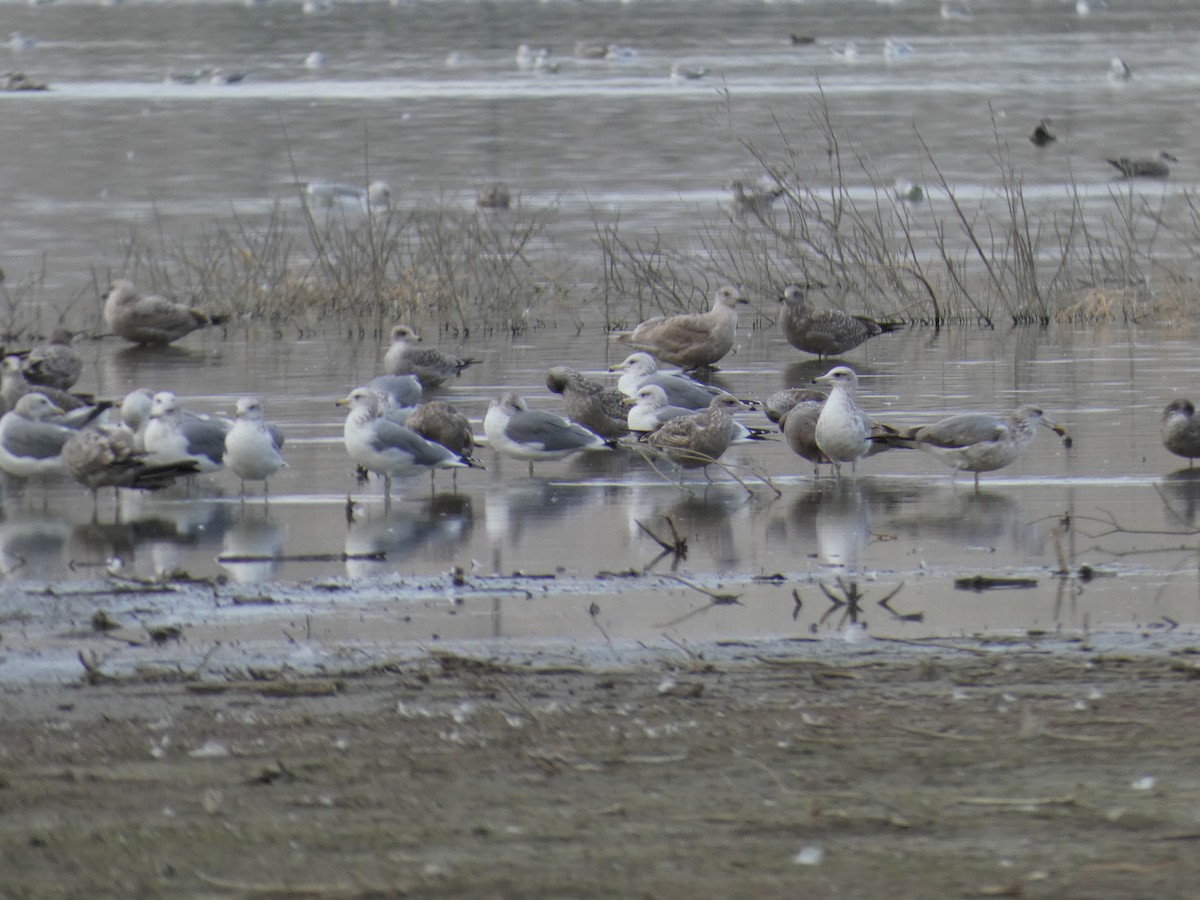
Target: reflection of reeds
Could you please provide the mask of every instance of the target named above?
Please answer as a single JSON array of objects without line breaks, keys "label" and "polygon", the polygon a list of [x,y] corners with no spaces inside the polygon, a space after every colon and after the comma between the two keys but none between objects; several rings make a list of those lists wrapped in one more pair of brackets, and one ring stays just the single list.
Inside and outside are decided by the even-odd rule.
[{"label": "reflection of reeds", "polygon": [[1031,201],[994,117],[989,165],[994,173],[979,200],[963,197],[918,132],[913,136],[922,177],[917,189],[899,190],[882,177],[870,158],[840,133],[823,94],[804,124],[777,121],[773,147],[740,140],[766,184],[781,192],[772,208],[754,216],[730,214],[720,222],[704,221],[694,231],[701,250],[671,248],[657,235],[649,239],[623,232],[615,225],[596,227],[603,258],[606,294],[623,298],[624,305],[610,304],[610,321],[640,320],[650,314],[677,312],[692,297],[702,301],[709,283],[737,283],[768,297],[790,281],[825,285],[834,304],[851,302],[853,311],[935,325],[951,322],[1041,324],[1053,321],[1139,320],[1195,308],[1180,293],[1187,280],[1182,268],[1195,257],[1200,235],[1200,197],[1187,190],[1176,200],[1137,192],[1131,180],[1109,190],[1109,203],[1093,201],[1088,207],[1066,159],[1067,180],[1061,198]]}]

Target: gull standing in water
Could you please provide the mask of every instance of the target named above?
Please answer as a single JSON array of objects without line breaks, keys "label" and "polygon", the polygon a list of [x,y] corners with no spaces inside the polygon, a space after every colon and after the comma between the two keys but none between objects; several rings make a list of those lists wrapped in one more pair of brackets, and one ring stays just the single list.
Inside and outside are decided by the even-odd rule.
[{"label": "gull standing in water", "polygon": [[224,461],[229,470],[239,477],[241,484],[241,497],[245,498],[245,484],[246,480],[263,481],[264,502],[267,497],[270,477],[287,465],[280,453],[282,441],[277,429],[272,431],[265,420],[261,402],[255,397],[242,397],[237,401],[235,422],[224,437]]},{"label": "gull standing in water", "polygon": [[[426,439],[447,448],[462,458],[472,468],[485,468],[474,456],[475,440],[469,419],[459,409],[448,403],[438,399],[420,403],[407,417],[404,424],[409,428]],[[456,485],[457,468],[452,470],[452,479]],[[431,483],[437,471],[431,468]]]},{"label": "gull standing in water", "polygon": [[707,467],[718,459],[728,448],[732,441],[734,424],[732,412],[742,407],[742,403],[730,394],[713,398],[709,407],[700,413],[674,418],[668,421],[646,438],[646,443],[673,462],[681,468],[703,468],[707,479]]},{"label": "gull standing in water", "polygon": [[32,384],[46,386],[62,390],[69,390],[76,384],[82,373],[83,365],[82,361],[72,346],[72,334],[64,328],[56,326],[44,344],[34,347],[24,359],[22,367],[26,380]]},{"label": "gull standing in water", "polygon": [[1200,457],[1200,420],[1195,415],[1195,407],[1191,401],[1184,399],[1178,399],[1171,402],[1164,411],[1161,427],[1161,438],[1165,449],[1178,456],[1188,459],[1190,469],[1195,458]]},{"label": "gull standing in water", "polygon": [[226,427],[220,421],[185,415],[174,393],[162,390],[154,395],[143,439],[149,461],[158,463],[193,461],[200,473],[218,472],[224,465]]},{"label": "gull standing in water", "polygon": [[351,184],[319,180],[306,183],[304,187],[305,198],[308,203],[331,211],[335,209],[360,211],[365,214],[381,214],[390,211],[392,200],[392,188],[386,181],[378,180],[373,181],[365,188]]},{"label": "gull standing in water", "polygon": [[974,472],[974,483],[978,489],[980,472],[999,470],[1015,461],[1033,441],[1038,425],[1044,425],[1063,437],[1065,446],[1070,446],[1070,438],[1065,429],[1044,419],[1043,410],[1036,406],[1027,404],[1019,407],[1007,416],[979,413],[970,413],[951,416],[929,425],[916,427],[882,439],[886,443],[917,448],[925,451],[954,468],[954,478],[960,470]]},{"label": "gull standing in water", "polygon": [[[666,392],[658,384],[646,384],[639,388],[627,415],[627,424],[630,432],[638,433],[643,438],[657,430],[667,422],[680,417],[693,415],[696,411],[670,404]],[[765,439],[765,432],[760,429],[751,429],[730,417],[731,443]],[[626,399],[625,403],[629,404],[632,400]]]},{"label": "gull standing in water", "polygon": [[97,510],[99,488],[113,487],[119,501],[119,488],[143,490],[157,490],[170,486],[179,477],[197,474],[198,469],[192,460],[157,464],[145,462],[143,453],[138,451],[134,432],[123,424],[102,424],[77,431],[63,445],[61,456],[64,472],[92,491],[94,514]]},{"label": "gull standing in water", "polygon": [[491,399],[483,424],[490,446],[499,453],[529,462],[529,475],[533,476],[533,465],[535,461],[559,460],[581,450],[603,449],[608,446],[602,438],[584,428],[550,412],[541,410],[530,410],[525,400],[514,392],[509,391]]},{"label": "gull standing in water", "polygon": [[437,468],[468,467],[469,463],[457,453],[440,444],[428,440],[409,428],[380,416],[380,394],[365,387],[357,387],[345,399],[337,401],[338,405],[351,407],[345,422],[343,437],[346,449],[351,458],[358,466],[383,476],[385,487],[385,504],[390,504],[390,493],[393,478],[410,476]]},{"label": "gull standing in water", "polygon": [[707,408],[713,397],[726,392],[719,388],[704,384],[682,376],[658,371],[658,363],[651,354],[639,351],[630,355],[623,361],[610,367],[609,371],[622,373],[617,383],[618,390],[627,397],[636,397],[639,389],[648,384],[659,385],[665,392],[670,404],[695,411]]},{"label": "gull standing in water", "polygon": [[643,322],[630,332],[614,332],[610,335],[613,339],[653,354],[659,359],[687,370],[693,370],[713,366],[733,349],[737,323],[737,306],[749,302],[734,286],[725,286],[716,291],[710,311],[705,313],[654,317]]},{"label": "gull standing in water", "polygon": [[817,446],[834,466],[835,475],[840,478],[842,463],[851,463],[851,474],[855,474],[857,460],[865,456],[871,448],[871,423],[868,416],[857,406],[854,395],[858,384],[857,374],[849,367],[837,366],[815,381],[831,384],[831,392],[822,407],[815,428],[815,438]]},{"label": "gull standing in water", "polygon": [[[794,388],[779,392],[767,401],[769,419],[771,415],[773,400],[779,428],[789,448],[798,455],[814,464],[814,475],[819,474],[819,465],[832,463],[816,442],[816,428],[826,397],[824,393],[812,389]],[[870,420],[872,443],[866,455],[871,456],[890,448],[888,444],[882,442],[882,436],[898,434],[897,430],[881,423]]]},{"label": "gull standing in water", "polygon": [[1177,162],[1176,157],[1166,151],[1161,151],[1156,158],[1111,158],[1106,161],[1120,171],[1123,177],[1128,178],[1142,177],[1147,178],[1167,178],[1170,174],[1170,162]]},{"label": "gull standing in water", "polygon": [[120,279],[113,282],[109,290],[104,296],[104,319],[108,328],[117,335],[133,343],[147,345],[165,345],[198,329],[223,323],[224,318],[207,314],[200,310],[158,295],[141,295],[130,280]]},{"label": "gull standing in water", "polygon": [[424,387],[433,388],[439,386],[449,378],[458,376],[467,367],[480,361],[472,358],[460,358],[435,348],[422,348],[411,345],[422,340],[419,334],[408,325],[400,324],[392,329],[390,346],[384,357],[384,371],[390,375],[415,375]]},{"label": "gull standing in water", "polygon": [[786,287],[780,299],[781,307],[780,326],[786,338],[793,347],[802,351],[815,354],[822,358],[839,355],[858,346],[872,337],[898,330],[904,326],[900,323],[881,322],[866,316],[860,316],[833,309],[815,309],[807,304],[807,290],[802,286],[794,284]]},{"label": "gull standing in water", "polygon": [[572,368],[565,366],[556,366],[547,370],[546,385],[549,390],[564,397],[568,419],[606,440],[616,440],[629,434],[628,417],[623,394],[617,389],[609,388],[584,376]]}]

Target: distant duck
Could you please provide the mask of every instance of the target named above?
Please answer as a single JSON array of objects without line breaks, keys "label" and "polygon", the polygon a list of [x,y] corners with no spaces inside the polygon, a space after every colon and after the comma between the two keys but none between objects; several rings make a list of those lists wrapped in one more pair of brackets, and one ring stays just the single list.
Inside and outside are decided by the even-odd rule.
[{"label": "distant duck", "polygon": [[911,55],[913,51],[912,45],[890,37],[884,40],[883,50],[883,54],[886,59],[893,60],[903,58]]},{"label": "distant duck", "polygon": [[1030,141],[1037,147],[1045,147],[1057,140],[1056,136],[1050,130],[1050,121],[1042,118],[1030,134]]},{"label": "distant duck", "polygon": [[794,46],[808,46],[816,43],[816,38],[811,35],[793,32],[789,34],[790,43]]},{"label": "distant duck", "polygon": [[574,56],[581,59],[600,60],[606,58],[609,50],[609,45],[602,43],[592,43],[582,40],[578,40],[574,46]]},{"label": "distant duck", "polygon": [[757,187],[739,179],[730,182],[730,187],[733,192],[733,209],[739,216],[750,215],[761,218],[769,213],[773,205],[785,192],[782,187]]},{"label": "distant duck", "polygon": [[670,76],[672,80],[699,80],[705,78],[709,73],[708,67],[688,66],[678,63],[674,63],[670,70]]},{"label": "distant duck", "polygon": [[486,209],[506,209],[510,208],[512,197],[510,189],[503,182],[495,182],[490,184],[479,186],[476,190],[476,199],[478,207]]},{"label": "distant duck", "polygon": [[518,46],[516,57],[517,69],[526,70],[556,72],[558,68],[558,64],[550,59],[550,50],[546,48],[535,48],[523,43]]},{"label": "distant duck", "polygon": [[1156,158],[1142,159],[1136,159],[1124,157],[1106,160],[1108,163],[1118,169],[1125,178],[1141,177],[1146,178],[1167,178],[1170,173],[1169,162],[1177,162],[1177,158],[1166,151],[1162,151]]},{"label": "distant duck", "polygon": [[15,51],[22,51],[32,49],[37,46],[37,39],[23,34],[19,31],[14,31],[10,33],[8,44],[10,48]]},{"label": "distant duck", "polygon": [[34,80],[20,72],[7,72],[0,75],[0,91],[7,92],[36,91],[46,91],[50,88],[47,83]]},{"label": "distant duck", "polygon": [[202,68],[186,70],[181,70],[173,67],[168,69],[164,77],[164,82],[169,83],[185,85],[193,85],[204,79],[208,78],[213,70],[206,68]]},{"label": "distant duck", "polygon": [[925,197],[925,193],[921,185],[915,182],[904,179],[899,179],[895,182],[894,189],[897,199],[905,203],[914,204],[922,202]]},{"label": "distant duck", "polygon": [[941,5],[940,13],[942,18],[949,21],[971,21],[974,17],[974,13],[967,4],[958,0],[945,0]]},{"label": "distant duck", "polygon": [[213,69],[209,77],[210,84],[215,85],[231,85],[238,84],[245,80],[248,73],[243,70],[224,70],[219,67]]},{"label": "distant duck", "polygon": [[1132,78],[1133,70],[1124,60],[1119,57],[1113,57],[1110,62],[1108,74],[1108,79],[1114,83],[1123,83],[1128,81]]},{"label": "distant duck", "polygon": [[333,0],[305,0],[302,4],[302,12],[306,15],[326,15],[332,12],[334,5]]}]

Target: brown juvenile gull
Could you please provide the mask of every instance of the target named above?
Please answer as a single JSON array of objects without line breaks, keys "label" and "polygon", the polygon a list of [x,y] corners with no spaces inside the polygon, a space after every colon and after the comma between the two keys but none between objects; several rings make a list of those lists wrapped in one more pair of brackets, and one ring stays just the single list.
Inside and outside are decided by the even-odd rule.
[{"label": "brown juvenile gull", "polygon": [[87,399],[53,387],[32,384],[27,380],[23,370],[23,362],[19,356],[6,356],[0,364],[0,398],[6,410],[12,410],[20,398],[31,392],[45,395],[62,411],[72,411],[92,406]]},{"label": "brown juvenile gull", "polygon": [[682,468],[704,468],[707,478],[707,467],[714,462],[728,449],[733,437],[733,412],[742,407],[741,402],[729,395],[714,397],[709,407],[701,412],[669,420],[647,437],[646,443]]},{"label": "brown juvenile gull", "polygon": [[74,430],[48,421],[52,417],[63,412],[47,397],[36,392],[20,397],[13,409],[0,417],[0,469],[12,476],[25,478],[62,472],[61,451],[67,440],[74,434]]},{"label": "brown juvenile gull", "polygon": [[748,303],[735,286],[724,286],[715,293],[711,310],[706,313],[655,317],[642,322],[632,332],[613,332],[611,338],[652,354],[660,360],[690,370],[713,366],[733,349],[737,323],[737,305]]},{"label": "brown juvenile gull", "polygon": [[264,500],[267,495],[269,478],[287,465],[280,453],[281,441],[266,420],[261,402],[256,397],[242,397],[236,403],[236,420],[224,437],[224,462],[227,468],[239,478],[241,483],[241,496],[245,497],[245,484],[246,480],[263,481]]},{"label": "brown juvenile gull", "polygon": [[1129,158],[1125,157],[1107,159],[1108,163],[1118,169],[1125,178],[1143,177],[1150,178],[1167,178],[1170,173],[1169,163],[1178,161],[1173,155],[1163,150],[1156,158]]},{"label": "brown juvenile gull", "polygon": [[51,333],[46,343],[36,346],[26,355],[22,367],[26,380],[33,384],[47,386],[62,390],[68,390],[74,386],[82,374],[83,364],[79,356],[72,347],[72,334],[64,328],[56,327]]},{"label": "brown juvenile gull", "polygon": [[834,466],[835,476],[840,477],[842,463],[851,463],[851,474],[855,473],[857,460],[867,455],[871,447],[871,424],[868,416],[857,405],[854,397],[858,382],[856,373],[847,366],[837,366],[815,381],[831,384],[831,392],[822,407],[816,423],[815,434],[816,444]]},{"label": "brown juvenile gull", "polygon": [[[445,447],[458,455],[473,468],[485,468],[474,455],[475,439],[468,417],[451,404],[440,400],[422,402],[407,416],[404,425],[428,440]],[[456,485],[457,468],[451,470],[453,480]],[[436,473],[436,469],[430,469],[431,483]]]},{"label": "brown juvenile gull", "polygon": [[617,384],[618,390],[627,397],[635,397],[639,389],[646,384],[655,384],[663,388],[671,405],[679,406],[695,411],[707,408],[713,397],[726,392],[719,388],[701,383],[682,376],[658,371],[657,361],[648,353],[639,351],[629,355],[621,363],[610,366],[609,371],[622,373]]},{"label": "brown juvenile gull", "polygon": [[560,460],[578,451],[607,448],[606,442],[596,434],[555,414],[542,410],[530,410],[525,400],[514,392],[508,391],[501,394],[491,400],[483,424],[489,445],[501,454],[529,461],[529,472],[532,477],[534,461]]},{"label": "brown juvenile gull", "polygon": [[347,452],[356,465],[383,476],[385,487],[385,502],[389,502],[393,477],[405,477],[436,468],[466,467],[470,464],[457,453],[437,443],[428,440],[404,425],[399,425],[380,416],[380,393],[363,387],[356,387],[345,399],[337,401],[338,405],[351,407],[344,425],[343,439]]},{"label": "brown juvenile gull", "polygon": [[807,304],[806,288],[794,284],[786,287],[780,299],[781,311],[779,323],[784,335],[791,345],[802,351],[815,354],[822,358],[838,355],[856,347],[871,337],[898,330],[904,326],[900,323],[881,322],[866,316],[860,316],[833,309],[814,309]]},{"label": "brown juvenile gull", "polygon": [[1190,469],[1194,458],[1200,457],[1200,419],[1195,417],[1195,407],[1188,399],[1178,399],[1171,402],[1164,411],[1161,427],[1161,438],[1165,449],[1174,454],[1188,459]]},{"label": "brown juvenile gull", "polygon": [[733,192],[733,210],[740,216],[750,215],[758,218],[762,218],[769,214],[774,203],[785,193],[784,189],[779,187],[769,188],[754,187],[741,180],[734,180],[730,186]]},{"label": "brown juvenile gull", "polygon": [[778,390],[769,396],[763,405],[765,414],[770,421],[777,424],[781,422],[784,415],[798,404],[813,401],[818,409],[829,393],[822,389],[807,387],[791,387]]},{"label": "brown juvenile gull", "polygon": [[960,470],[973,472],[977,488],[980,472],[999,470],[1015,461],[1033,441],[1038,425],[1044,425],[1063,437],[1066,445],[1071,445],[1066,430],[1044,419],[1043,411],[1036,406],[1027,404],[1019,407],[1007,416],[979,413],[970,413],[951,416],[929,425],[915,427],[883,439],[886,444],[914,447],[926,451],[955,470],[953,478]]},{"label": "brown juvenile gull", "polygon": [[554,366],[546,372],[546,385],[549,390],[564,397],[568,418],[595,434],[607,440],[616,440],[627,435],[629,431],[624,395],[618,389],[608,388],[567,366]]},{"label": "brown juvenile gull", "polygon": [[90,428],[77,431],[63,444],[61,456],[64,472],[91,490],[95,508],[98,490],[103,487],[124,488],[153,491],[170,486],[178,477],[197,474],[196,464],[190,460],[157,464],[145,462],[144,453],[137,452],[134,432],[123,424],[103,424]]},{"label": "brown juvenile gull", "polygon": [[480,361],[472,358],[460,358],[435,348],[422,348],[411,345],[422,340],[418,333],[406,324],[399,324],[392,329],[390,346],[385,355],[384,362],[385,372],[390,375],[415,375],[424,387],[431,388],[439,386],[449,378],[459,376],[463,369]]},{"label": "brown juvenile gull", "polygon": [[[627,415],[627,423],[630,431],[639,435],[642,441],[668,421],[679,417],[692,415],[697,411],[670,404],[666,393],[659,384],[647,384],[640,387],[634,398],[626,398],[624,403],[631,406]],[[765,439],[766,433],[764,429],[750,428],[730,417],[731,444]]]},{"label": "brown juvenile gull", "polygon": [[165,345],[198,329],[219,324],[225,320],[221,317],[212,316],[185,304],[157,295],[141,296],[131,281],[118,278],[104,296],[104,317],[107,327],[117,335],[136,344]]}]

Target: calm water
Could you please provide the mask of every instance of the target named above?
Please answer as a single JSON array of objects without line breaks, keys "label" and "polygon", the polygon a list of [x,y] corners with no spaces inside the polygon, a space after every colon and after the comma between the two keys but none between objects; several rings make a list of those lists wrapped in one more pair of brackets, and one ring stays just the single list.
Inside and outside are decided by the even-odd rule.
[{"label": "calm water", "polygon": [[[728,131],[769,144],[780,126],[802,141],[818,81],[840,121],[884,177],[910,176],[921,168],[914,123],[963,195],[988,196],[993,116],[1032,194],[1052,206],[1069,176],[1100,204],[1115,184],[1104,156],[1178,150],[1173,180],[1136,189],[1173,196],[1195,179],[1196,117],[1178,114],[1179,97],[1196,90],[1200,10],[1185,2],[1123,3],[1082,18],[1072,2],[978,2],[971,23],[943,21],[934,2],[894,3],[345,3],[325,15],[304,15],[299,4],[0,5],[0,35],[18,30],[39,40],[4,63],[54,85],[49,95],[0,95],[0,140],[12,164],[1,168],[0,261],[12,280],[45,267],[48,301],[83,323],[97,320],[90,284],[122,270],[121,247],[132,227],[186,239],[220,216],[264,217],[274,200],[294,197],[296,177],[365,181],[366,170],[395,184],[401,204],[472,203],[476,184],[500,177],[530,206],[555,205],[562,247],[595,262],[593,211],[620,212],[622,224],[684,238],[697,215],[719,218],[728,179],[757,169]],[[257,392],[286,433],[289,468],[273,481],[271,503],[238,504],[236,481],[226,474],[204,479],[192,496],[126,497],[120,524],[93,524],[87,493],[70,485],[4,485],[0,562],[10,582],[87,577],[116,555],[133,576],[174,568],[252,583],[352,576],[436,576],[459,564],[473,574],[561,572],[586,577],[648,565],[659,549],[638,530],[673,515],[690,542],[678,575],[739,584],[743,606],[708,608],[696,591],[601,590],[610,636],[806,634],[844,627],[813,583],[840,575],[862,584],[871,632],[913,637],[1005,628],[1086,629],[1200,624],[1194,538],[1161,534],[1195,526],[1200,487],[1158,443],[1161,407],[1197,385],[1196,337],[1188,326],[1078,329],[912,331],[875,340],[845,357],[862,375],[861,405],[895,425],[1037,401],[1075,437],[1069,452],[1046,431],[1018,464],[985,478],[978,494],[928,456],[897,452],[866,461],[856,482],[813,481],[810,468],[778,442],[735,448],[726,459],[770,474],[783,496],[752,480],[754,495],[727,481],[681,494],[630,452],[615,451],[527,469],[482,450],[487,471],[409,481],[387,515],[375,487],[355,486],[333,400],[376,372],[383,347],[329,336],[297,341],[195,334],[163,354],[92,342],[83,387],[116,397],[137,386],[176,390],[194,409],[230,411],[238,395]],[[440,393],[478,421],[499,387],[518,387],[536,407],[559,408],[542,383],[546,366],[563,361],[597,376],[623,355],[608,349],[594,315],[582,310],[582,333],[567,313],[525,336],[453,348],[485,360]],[[747,315],[738,353],[724,361],[721,384],[752,398],[825,371]],[[491,601],[456,618],[460,635],[598,635],[583,607]],[[164,72],[214,66],[249,70],[246,82],[232,86],[163,84]],[[1033,577],[1034,589],[977,594],[954,590],[954,577],[977,574]],[[576,40],[620,43],[637,51],[630,58],[600,63],[573,58]],[[516,46],[551,46],[561,66],[555,75],[517,69]],[[1060,144],[1037,154],[1025,136],[1042,116],[1053,117]],[[710,67],[708,79],[675,83],[667,75],[673,62]],[[1121,55],[1136,71],[1128,85],[1108,82],[1109,58]],[[1103,571],[1090,581],[1051,577],[1061,562]],[[889,35],[912,45],[912,55],[888,63],[880,48]],[[923,622],[896,620],[873,603],[903,583],[892,607]],[[816,34],[816,47],[792,48],[788,32]],[[859,51],[853,64],[829,52],[851,40]],[[1135,534],[1103,536],[1109,514]],[[221,555],[274,557],[274,561],[221,564]],[[327,66],[311,72],[302,63],[316,49]],[[751,576],[779,574],[788,584],[752,584]],[[346,522],[347,492],[360,502],[354,523]],[[794,619],[791,586],[798,584],[805,604]],[[111,496],[102,502],[100,523],[114,523]],[[288,561],[312,553],[337,556],[333,562]],[[758,296],[754,307],[771,317],[774,298]],[[385,562],[339,558],[380,550]],[[422,621],[406,636],[424,638],[436,627]]]}]

